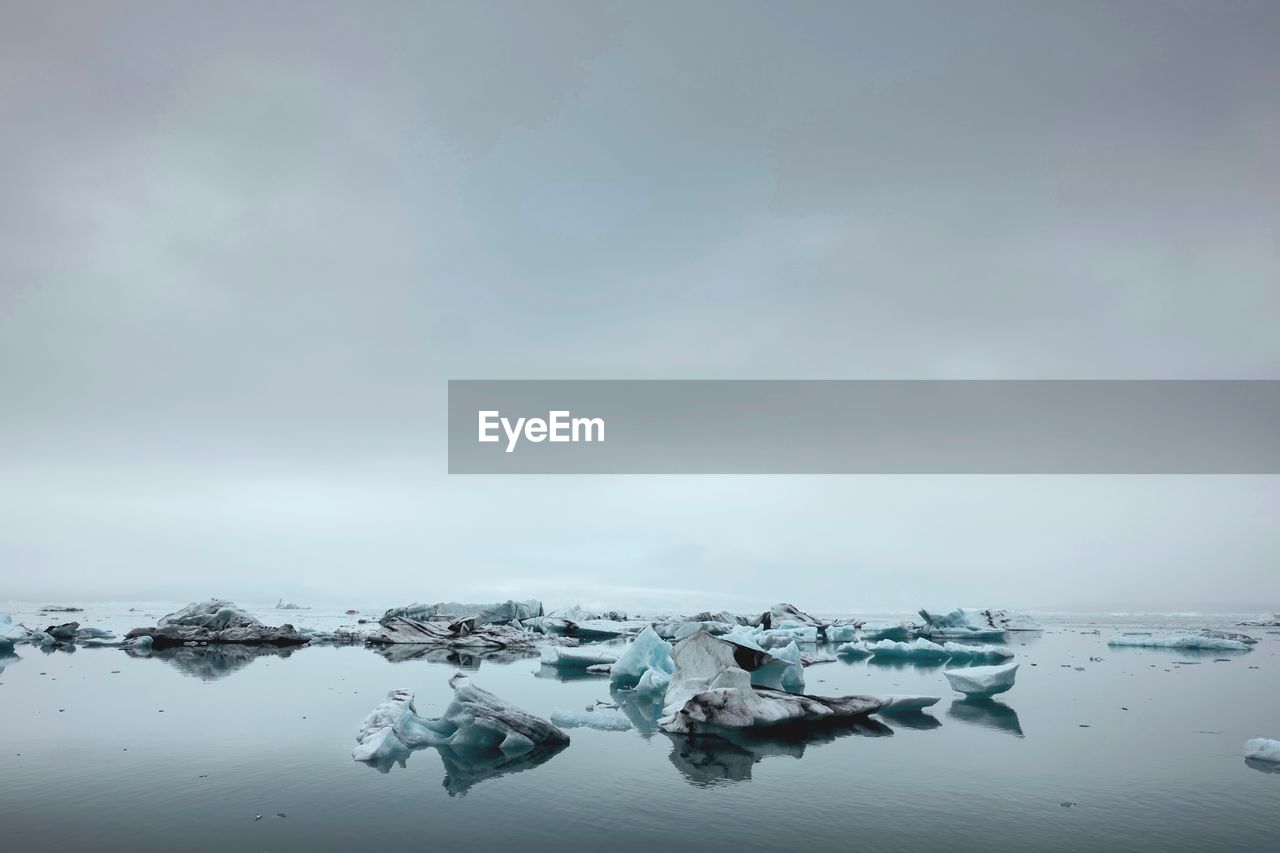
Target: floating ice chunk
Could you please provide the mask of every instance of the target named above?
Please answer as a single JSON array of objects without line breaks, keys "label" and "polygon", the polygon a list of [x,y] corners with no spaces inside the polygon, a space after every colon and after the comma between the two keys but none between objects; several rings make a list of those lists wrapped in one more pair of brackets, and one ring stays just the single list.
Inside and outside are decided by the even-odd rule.
[{"label": "floating ice chunk", "polygon": [[112,632],[106,629],[97,627],[81,627],[75,633],[76,640],[112,640],[117,636]]},{"label": "floating ice chunk", "polygon": [[832,625],[827,627],[825,633],[825,638],[828,643],[840,643],[851,642],[857,639],[858,630],[856,625],[850,624],[848,625]]},{"label": "floating ice chunk", "polygon": [[665,694],[670,684],[671,675],[655,669],[651,669],[646,671],[634,687],[634,693],[652,695]]},{"label": "floating ice chunk", "polygon": [[877,713],[884,714],[898,713],[903,714],[917,712],[934,705],[940,701],[940,697],[913,695],[889,695],[881,698],[884,703]]},{"label": "floating ice chunk", "polygon": [[942,647],[950,654],[952,662],[981,661],[997,662],[1014,658],[1014,652],[1004,647],[989,645],[968,645],[952,642],[946,642]]},{"label": "floating ice chunk", "polygon": [[1149,634],[1118,634],[1108,640],[1108,646],[1117,647],[1139,647],[1193,650],[1248,651],[1251,647],[1242,641],[1208,636],[1204,634],[1179,634],[1162,636]]},{"label": "floating ice chunk", "polygon": [[468,604],[453,602],[426,604],[415,603],[405,607],[388,609],[380,620],[385,626],[391,618],[401,617],[419,621],[451,621],[459,619],[473,619],[475,625],[502,624],[527,620],[543,615],[542,603],[536,600],[520,601],[509,600],[505,602],[484,604]]},{"label": "floating ice chunk", "polygon": [[874,657],[879,658],[889,658],[922,661],[943,661],[950,657],[950,653],[942,646],[919,637],[914,643],[899,642],[884,640],[872,644],[868,647]]},{"label": "floating ice chunk", "polygon": [[1280,763],[1280,740],[1269,739],[1260,737],[1248,740],[1244,745],[1244,757],[1248,760],[1265,762]]},{"label": "floating ice chunk", "polygon": [[720,729],[761,728],[793,723],[820,722],[864,717],[882,706],[882,700],[863,696],[821,697],[796,694],[754,684],[752,678],[763,670],[785,665],[768,653],[701,632],[678,643],[672,652],[675,665],[660,727],[667,732],[692,734]]},{"label": "floating ice chunk", "polygon": [[1225,631],[1210,629],[1203,629],[1195,633],[1203,636],[1215,639],[1222,639],[1233,640],[1244,643],[1247,645],[1255,645],[1259,642],[1258,639],[1246,633]]},{"label": "floating ice chunk", "polygon": [[619,648],[599,645],[580,647],[569,647],[547,646],[541,649],[541,664],[559,668],[576,669],[585,669],[594,665],[616,663],[621,653]]},{"label": "floating ice chunk", "polygon": [[920,630],[920,625],[908,622],[865,622],[860,627],[860,639],[871,642],[882,640],[907,641],[913,638]]},{"label": "floating ice chunk", "polygon": [[674,670],[674,663],[671,657],[671,644],[661,638],[652,627],[646,627],[632,643],[618,657],[613,664],[610,675],[612,683],[620,687],[631,687],[637,685],[647,672],[654,670],[669,676]]},{"label": "floating ice chunk", "polygon": [[804,689],[804,663],[797,643],[793,641],[786,648],[772,650],[771,653],[775,659],[788,662],[790,665],[781,674],[779,679],[782,689],[792,693],[801,693]]},{"label": "floating ice chunk", "polygon": [[368,637],[369,642],[381,645],[404,644],[482,650],[515,649],[532,650],[546,642],[571,643],[575,641],[540,635],[509,625],[488,624],[473,628],[470,620],[462,620],[451,623],[437,622],[423,622],[403,617],[393,617]]},{"label": "floating ice chunk", "polygon": [[936,639],[1002,639],[1005,635],[1005,629],[988,624],[982,616],[983,611],[960,608],[944,613],[922,609],[918,612],[927,624],[921,630],[924,635]]},{"label": "floating ice chunk", "polygon": [[1036,619],[1028,615],[1005,610],[983,610],[978,612],[988,626],[1014,632],[1027,631],[1043,631],[1043,626]]},{"label": "floating ice chunk", "polygon": [[1238,625],[1248,627],[1280,627],[1280,613],[1264,615],[1242,621]]},{"label": "floating ice chunk", "polygon": [[632,723],[626,715],[617,710],[611,709],[599,709],[591,711],[574,711],[558,709],[552,713],[550,719],[552,723],[563,728],[586,727],[606,731],[626,731],[632,729]]},{"label": "floating ice chunk", "polygon": [[124,640],[122,646],[127,649],[141,653],[148,653],[152,650],[154,641],[152,637],[148,635],[142,635]]},{"label": "floating ice chunk", "polygon": [[864,641],[856,641],[843,644],[837,648],[836,652],[839,657],[851,659],[858,659],[872,656],[873,652],[869,644]]},{"label": "floating ice chunk", "polygon": [[418,715],[414,703],[414,694],[407,690],[395,690],[368,715],[357,736],[357,745],[352,754],[356,761],[375,762],[399,758],[410,750],[430,746],[458,749],[497,749],[508,755],[519,755],[540,746],[557,746],[569,743],[569,737],[549,722],[518,709],[496,696],[472,684],[466,677],[459,673],[448,681],[455,695],[440,718],[425,718]]},{"label": "floating ice chunk", "polygon": [[764,648],[783,646],[793,642],[806,643],[817,643],[819,628],[812,626],[793,626],[765,629],[760,633],[758,641]]},{"label": "floating ice chunk", "polygon": [[801,611],[793,605],[785,603],[778,603],[748,623],[767,629],[783,627],[793,627],[812,626],[816,628],[824,628],[826,623]]},{"label": "floating ice chunk", "polygon": [[285,601],[283,598],[279,598],[277,603],[275,606],[276,609],[297,610],[309,610],[310,608],[298,604]]},{"label": "floating ice chunk", "polygon": [[186,607],[163,617],[156,624],[161,627],[170,626],[180,626],[199,627],[217,631],[229,628],[244,628],[261,626],[261,622],[229,601],[215,598],[207,601],[191,603]]},{"label": "floating ice chunk", "polygon": [[79,626],[79,622],[74,621],[55,626],[50,626],[45,629],[45,633],[57,640],[75,640]]},{"label": "floating ice chunk", "polygon": [[972,697],[988,697],[1008,691],[1014,684],[1019,664],[1007,664],[995,666],[982,666],[945,670],[944,675],[953,689]]},{"label": "floating ice chunk", "polygon": [[11,614],[0,611],[0,652],[11,652],[16,644],[27,641],[29,632],[22,626],[13,624]]},{"label": "floating ice chunk", "polygon": [[585,640],[609,639],[637,634],[645,628],[651,626],[649,622],[641,620],[621,620],[599,619],[597,620],[587,620],[575,623],[570,632],[572,636]]}]

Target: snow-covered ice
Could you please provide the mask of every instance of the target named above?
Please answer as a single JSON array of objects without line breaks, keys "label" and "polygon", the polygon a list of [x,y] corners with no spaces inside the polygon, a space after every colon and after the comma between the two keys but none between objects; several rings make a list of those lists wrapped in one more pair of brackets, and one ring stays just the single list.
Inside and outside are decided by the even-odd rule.
[{"label": "snow-covered ice", "polygon": [[884,702],[877,714],[904,714],[922,711],[925,708],[933,706],[940,701],[940,697],[916,695],[892,695],[879,698]]},{"label": "snow-covered ice", "polygon": [[982,666],[944,670],[944,675],[953,689],[972,697],[988,697],[1008,691],[1014,684],[1019,663],[994,666]]}]

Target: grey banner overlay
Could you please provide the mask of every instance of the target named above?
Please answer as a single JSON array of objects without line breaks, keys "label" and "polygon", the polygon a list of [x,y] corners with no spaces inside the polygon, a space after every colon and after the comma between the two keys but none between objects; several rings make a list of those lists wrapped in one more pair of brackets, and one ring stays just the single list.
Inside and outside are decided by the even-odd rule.
[{"label": "grey banner overlay", "polygon": [[[1280,381],[1079,381],[509,380],[450,380],[449,385],[449,472],[464,474],[1280,474]],[[514,426],[518,418],[547,418],[551,410],[604,421],[602,442],[582,423],[578,441],[530,441],[523,433],[510,453],[507,433],[495,421],[496,442],[479,442],[479,412],[498,412]]]}]

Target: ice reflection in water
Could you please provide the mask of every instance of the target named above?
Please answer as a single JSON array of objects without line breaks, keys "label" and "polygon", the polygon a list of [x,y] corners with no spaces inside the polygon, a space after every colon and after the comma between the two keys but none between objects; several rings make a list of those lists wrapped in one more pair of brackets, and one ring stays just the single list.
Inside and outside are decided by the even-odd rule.
[{"label": "ice reflection in water", "polygon": [[1024,735],[1017,712],[1012,708],[1002,702],[987,698],[975,698],[955,699],[950,706],[947,713],[949,717],[968,723],[1009,733],[1020,737]]}]

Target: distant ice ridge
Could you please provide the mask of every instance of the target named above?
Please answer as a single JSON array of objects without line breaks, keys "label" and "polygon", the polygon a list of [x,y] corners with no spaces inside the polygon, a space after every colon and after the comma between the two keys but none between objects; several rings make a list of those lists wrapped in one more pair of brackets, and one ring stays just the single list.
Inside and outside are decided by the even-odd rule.
[{"label": "distant ice ridge", "polygon": [[926,623],[920,632],[926,637],[933,639],[1003,639],[1007,629],[994,624],[988,617],[993,611],[982,611],[971,609],[957,608],[951,611],[944,613],[922,609],[919,613]]},{"label": "distant ice ridge", "polygon": [[1264,615],[1242,621],[1238,624],[1242,626],[1251,627],[1280,627],[1280,613],[1268,615]]},{"label": "distant ice ridge", "polygon": [[1008,664],[996,666],[982,666],[948,670],[943,673],[952,688],[970,697],[983,698],[1006,692],[1014,686],[1018,664]]},{"label": "distant ice ridge", "polygon": [[294,603],[288,602],[282,598],[280,598],[275,606],[276,609],[295,610],[308,610],[311,608]]},{"label": "distant ice ridge", "polygon": [[429,746],[455,749],[498,750],[507,755],[520,755],[541,746],[564,746],[570,738],[554,724],[516,708],[498,697],[476,686],[459,672],[448,681],[455,695],[440,718],[424,718],[417,714],[412,691],[402,689],[393,691],[365,719],[357,736],[357,745],[352,754],[356,761],[379,762],[401,758],[411,750]]},{"label": "distant ice ridge", "polygon": [[837,649],[837,656],[854,659],[869,657],[906,660],[920,662],[938,662],[950,660],[955,663],[985,661],[996,662],[1013,658],[1015,653],[1003,647],[986,645],[968,645],[952,642],[938,644],[923,638],[919,638],[912,643],[883,640],[873,643],[858,641],[840,645]]},{"label": "distant ice ridge", "polygon": [[1244,757],[1248,760],[1275,763],[1280,763],[1280,740],[1269,739],[1260,737],[1248,740],[1244,745]]},{"label": "distant ice ridge", "polygon": [[1196,650],[1247,651],[1251,648],[1250,644],[1240,640],[1211,635],[1207,633],[1160,635],[1132,633],[1115,635],[1108,642],[1108,646],[1117,647],[1139,647]]},{"label": "distant ice ridge", "polygon": [[455,602],[444,602],[433,604],[415,603],[404,607],[392,608],[386,611],[380,621],[385,625],[391,618],[402,617],[422,622],[435,621],[454,621],[460,619],[471,619],[475,626],[490,624],[505,624],[532,619],[543,615],[543,606],[540,601],[532,599],[525,601],[510,601],[486,604],[467,604]]}]

